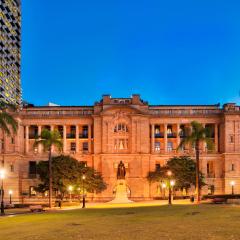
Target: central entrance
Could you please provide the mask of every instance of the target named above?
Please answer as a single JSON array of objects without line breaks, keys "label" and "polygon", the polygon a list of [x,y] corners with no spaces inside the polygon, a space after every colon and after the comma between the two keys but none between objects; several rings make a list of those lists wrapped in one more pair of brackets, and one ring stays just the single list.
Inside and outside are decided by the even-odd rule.
[{"label": "central entrance", "polygon": [[115,196],[114,200],[111,201],[111,203],[128,203],[132,202],[132,201],[128,199],[128,194],[130,191],[126,183],[125,174],[126,176],[126,169],[123,162],[121,160],[119,164],[118,163],[117,176],[117,182],[114,190],[115,194]]}]

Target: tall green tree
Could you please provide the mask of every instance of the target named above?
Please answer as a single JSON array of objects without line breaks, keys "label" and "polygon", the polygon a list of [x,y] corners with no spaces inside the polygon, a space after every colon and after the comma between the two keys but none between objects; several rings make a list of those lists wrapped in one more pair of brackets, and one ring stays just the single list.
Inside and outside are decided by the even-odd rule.
[{"label": "tall green tree", "polygon": [[[52,174],[53,180],[53,189],[61,193],[62,199],[64,195],[68,190],[68,186],[71,185],[75,187],[74,189],[76,190],[80,188],[82,191],[82,177],[84,172],[86,177],[84,181],[84,186],[85,192],[100,192],[106,189],[106,184],[103,180],[101,174],[96,171],[92,168],[85,165],[85,163],[79,161],[69,156],[60,155],[52,158],[53,176]],[[41,182],[36,189],[36,190],[40,192],[44,192],[49,189],[49,181],[48,162],[44,161],[40,161],[37,166],[37,171],[39,175]]]},{"label": "tall green tree", "polygon": [[[11,133],[16,134],[18,128],[18,124],[14,117],[10,114],[16,111],[16,106],[7,103],[2,101],[0,101],[0,128],[3,134],[3,135],[3,139],[5,135],[5,134],[10,137]],[[5,151],[5,143],[4,139],[3,140],[3,151]],[[4,163],[4,158],[2,163],[3,165]]]},{"label": "tall green tree", "polygon": [[214,145],[212,140],[211,138],[211,134],[212,130],[210,128],[206,128],[200,123],[196,121],[192,121],[194,122],[191,122],[191,126],[185,129],[185,133],[186,137],[182,139],[178,147],[178,149],[179,149],[188,144],[194,147],[195,151],[196,163],[196,202],[199,203],[200,201],[200,170],[199,172],[200,166],[199,167],[200,157],[200,144],[202,143],[206,143],[208,149],[212,149]]},{"label": "tall green tree", "polygon": [[48,153],[48,163],[49,161],[48,168],[48,173],[49,179],[48,177],[49,183],[49,208],[52,208],[52,186],[53,182],[52,178],[52,152],[53,146],[57,147],[58,150],[61,151],[63,145],[59,131],[56,130],[50,131],[47,129],[43,129],[40,136],[39,135],[35,141],[34,146],[41,145],[44,147],[44,151],[47,151]]},{"label": "tall green tree", "polygon": [[[188,190],[192,185],[196,186],[196,162],[188,156],[183,156],[177,157],[175,156],[168,160],[167,165],[168,168],[172,171],[174,178],[176,181],[175,188],[183,190],[184,189]],[[201,172],[199,173],[200,179],[200,187],[204,186],[205,185],[204,181],[204,177],[202,173]]]},{"label": "tall green tree", "polygon": [[[151,182],[163,182],[167,181],[168,178],[167,173],[169,170],[172,172],[172,177],[175,181],[175,189],[183,190],[184,189],[187,191],[191,186],[196,185],[196,179],[195,175],[196,167],[196,162],[188,156],[184,156],[176,157],[176,156],[171,158],[167,161],[166,165],[160,168],[159,168],[152,172],[149,172],[148,176],[148,180]],[[200,184],[201,186],[205,185],[204,180],[203,174],[201,172],[200,175]]]}]

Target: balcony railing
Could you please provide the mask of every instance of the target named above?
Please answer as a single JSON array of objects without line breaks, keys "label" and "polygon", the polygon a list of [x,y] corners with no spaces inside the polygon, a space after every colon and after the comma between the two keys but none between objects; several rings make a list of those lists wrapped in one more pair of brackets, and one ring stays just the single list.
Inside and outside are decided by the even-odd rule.
[{"label": "balcony railing", "polygon": [[210,115],[221,114],[222,112],[222,110],[220,109],[155,109],[150,107],[149,111],[150,111],[151,114],[156,115],[164,115],[177,116],[194,115]]},{"label": "balcony railing", "polygon": [[37,138],[37,134],[29,134],[29,139],[36,139]]},{"label": "balcony railing", "polygon": [[49,109],[49,110],[38,108],[40,109],[35,108],[31,109],[23,109],[22,114],[29,116],[43,117],[58,116],[81,116],[92,115],[94,112],[93,108],[89,107],[90,108],[85,107],[87,108],[78,109],[74,110],[73,109],[69,110],[67,109],[63,110],[59,109]]},{"label": "balcony railing", "polygon": [[175,133],[168,133],[167,136],[169,138],[176,138],[177,134]]},{"label": "balcony railing", "polygon": [[76,134],[74,133],[69,133],[65,136],[68,138],[76,138]]},{"label": "balcony railing", "polygon": [[160,132],[161,133],[155,133],[155,138],[163,138],[164,137],[164,133]]},{"label": "balcony railing", "polygon": [[186,138],[188,136],[184,133],[181,133],[179,134],[180,138]]},{"label": "balcony railing", "polygon": [[80,133],[79,136],[79,138],[85,139],[88,138],[88,134],[84,133],[86,134]]}]

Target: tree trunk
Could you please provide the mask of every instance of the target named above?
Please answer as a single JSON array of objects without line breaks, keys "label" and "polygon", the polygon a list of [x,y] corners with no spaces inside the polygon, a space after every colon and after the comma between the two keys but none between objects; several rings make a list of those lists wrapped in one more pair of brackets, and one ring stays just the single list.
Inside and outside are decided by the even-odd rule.
[{"label": "tree trunk", "polygon": [[51,210],[52,206],[52,147],[50,147],[49,150],[49,207]]},{"label": "tree trunk", "polygon": [[196,141],[196,147],[195,145],[196,149],[195,148],[196,152],[196,203],[200,203],[200,188],[199,169],[200,154],[199,149],[199,141]]}]

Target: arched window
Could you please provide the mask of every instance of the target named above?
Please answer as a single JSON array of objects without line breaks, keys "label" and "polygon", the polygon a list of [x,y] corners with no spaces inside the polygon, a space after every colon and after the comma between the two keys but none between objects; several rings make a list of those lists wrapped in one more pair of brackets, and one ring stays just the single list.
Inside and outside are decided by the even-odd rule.
[{"label": "arched window", "polygon": [[128,128],[126,124],[122,123],[117,123],[119,124],[115,125],[114,130],[115,134],[117,132],[128,132]]}]

